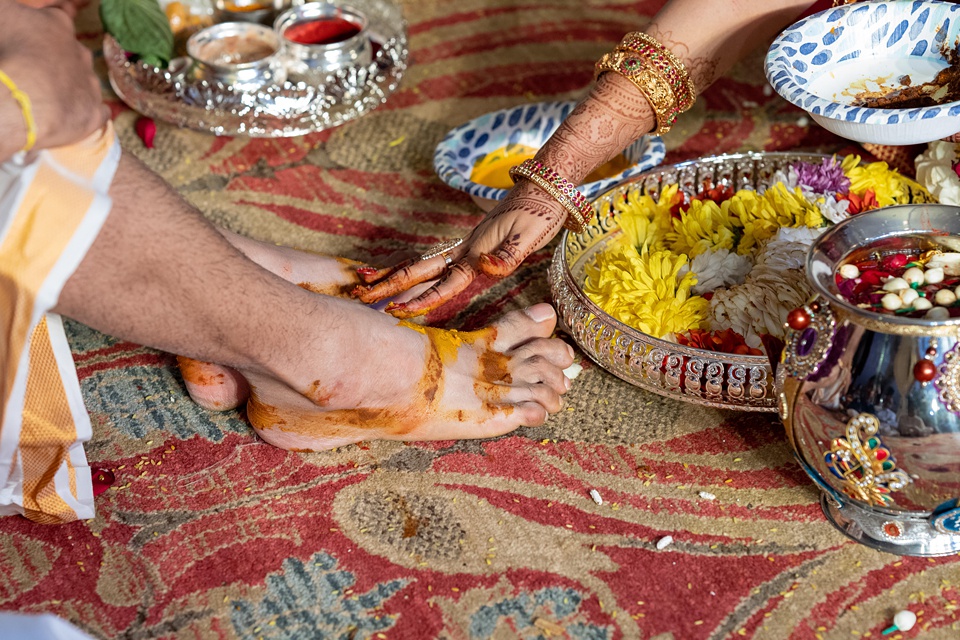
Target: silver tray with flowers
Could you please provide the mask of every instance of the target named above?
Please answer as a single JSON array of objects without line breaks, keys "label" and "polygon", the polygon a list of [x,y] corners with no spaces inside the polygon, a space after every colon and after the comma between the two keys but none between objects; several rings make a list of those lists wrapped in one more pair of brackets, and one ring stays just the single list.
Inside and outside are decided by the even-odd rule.
[{"label": "silver tray with flowers", "polygon": [[[297,136],[338,126],[359,117],[383,104],[397,87],[407,67],[408,54],[406,28],[400,9],[388,0],[326,0],[321,2],[297,3],[279,16],[272,27],[249,22],[218,22],[192,35],[186,43],[186,55],[170,60],[168,65],[156,66],[124,49],[116,38],[108,34],[104,36],[104,52],[110,83],[119,97],[133,109],[150,117],[183,127],[225,135],[243,135],[253,137],[284,137]],[[356,33],[337,35],[346,39],[322,44],[300,39],[320,32],[313,26],[320,21],[345,20],[356,25]]]},{"label": "silver tray with flowers", "polygon": [[591,359],[627,382],[662,395],[717,408],[772,412],[777,410],[771,362],[779,359],[787,313],[806,302],[812,293],[803,272],[808,248],[826,227],[856,213],[881,206],[932,200],[922,186],[879,163],[863,163],[856,155],[843,158],[801,153],[751,153],[711,157],[654,169],[602,195],[594,203],[594,217],[583,233],[564,232],[550,268],[551,291],[562,325]]}]

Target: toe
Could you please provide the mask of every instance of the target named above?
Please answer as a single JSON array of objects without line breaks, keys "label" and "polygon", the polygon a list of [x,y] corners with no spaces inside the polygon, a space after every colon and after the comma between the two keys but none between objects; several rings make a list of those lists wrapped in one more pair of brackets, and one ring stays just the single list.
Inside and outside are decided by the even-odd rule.
[{"label": "toe", "polygon": [[561,368],[547,361],[544,357],[537,355],[521,361],[512,369],[513,384],[521,383],[530,385],[540,383],[546,384],[558,394],[562,394],[569,390],[571,384]]},{"label": "toe", "polygon": [[493,325],[496,330],[496,337],[493,347],[496,351],[507,352],[537,338],[546,338],[551,335],[556,325],[556,314],[552,306],[545,303],[540,303],[527,308],[522,311],[515,311],[507,314]]},{"label": "toe", "polygon": [[516,360],[524,360],[537,358],[561,369],[569,367],[574,362],[575,353],[572,347],[562,340],[554,338],[539,338],[528,342],[510,351],[506,354]]},{"label": "toe", "polygon": [[515,406],[515,411],[521,425],[529,427],[535,427],[543,425],[546,421],[549,415],[545,408],[537,402],[524,402]]},{"label": "toe", "polygon": [[555,413],[562,408],[561,394],[551,386],[543,383],[534,384],[505,385],[495,384],[479,385],[474,388],[490,406],[515,405],[531,402],[537,403],[549,413]]}]

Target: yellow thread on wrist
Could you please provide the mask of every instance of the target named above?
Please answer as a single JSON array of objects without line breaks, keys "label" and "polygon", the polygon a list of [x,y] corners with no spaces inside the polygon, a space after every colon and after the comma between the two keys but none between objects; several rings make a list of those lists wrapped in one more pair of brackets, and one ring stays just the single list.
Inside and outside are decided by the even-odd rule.
[{"label": "yellow thread on wrist", "polygon": [[36,141],[36,126],[32,111],[32,106],[29,97],[25,92],[21,91],[9,76],[0,69],[0,84],[3,84],[10,92],[13,98],[19,105],[26,128],[26,143],[21,151],[29,151],[34,145]]}]

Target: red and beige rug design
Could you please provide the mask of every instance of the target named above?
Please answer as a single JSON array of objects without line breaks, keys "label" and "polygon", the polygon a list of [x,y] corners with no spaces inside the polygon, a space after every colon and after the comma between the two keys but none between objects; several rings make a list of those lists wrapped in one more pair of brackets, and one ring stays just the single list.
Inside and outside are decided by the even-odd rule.
[{"label": "red and beige rug design", "polygon": [[[817,492],[795,462],[775,418],[697,408],[637,390],[587,362],[562,412],[543,426],[492,440],[418,444],[368,443],[319,454],[287,453],[257,440],[241,412],[209,414],[190,403],[171,356],[107,337],[72,322],[68,330],[95,433],[87,451],[92,464],[113,471],[117,482],[97,499],[97,519],[49,528],[14,517],[0,521],[0,609],[61,615],[97,638],[257,639],[546,638],[768,639],[877,638],[900,608],[915,611],[919,624],[902,638],[959,638],[960,558],[898,558],[852,543],[828,525],[820,511]],[[576,98],[591,79],[593,61],[625,32],[644,24],[661,2],[511,2],[465,0],[402,3],[409,23],[411,66],[400,89],[383,108],[342,128],[292,140],[223,139],[159,124],[154,149],[146,150],[133,131],[136,115],[115,103],[116,122],[126,149],[142,158],[217,224],[260,239],[367,261],[465,234],[482,216],[467,196],[446,187],[432,172],[432,149],[450,128],[485,112],[529,101]],[[709,90],[666,138],[669,162],[735,151],[845,148],[768,90],[758,53]],[[435,324],[470,328],[549,296],[546,273],[552,247],[535,254],[511,279],[479,282],[428,319]],[[86,13],[86,38],[98,39]]]}]

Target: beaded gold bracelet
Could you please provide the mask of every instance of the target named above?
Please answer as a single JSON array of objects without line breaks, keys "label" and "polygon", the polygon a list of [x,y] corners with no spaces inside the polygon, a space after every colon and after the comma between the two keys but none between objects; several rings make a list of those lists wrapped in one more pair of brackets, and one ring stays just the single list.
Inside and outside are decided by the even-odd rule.
[{"label": "beaded gold bracelet", "polygon": [[603,56],[597,63],[595,69],[595,76],[598,77],[605,72],[612,71],[622,75],[638,88],[648,100],[653,108],[657,123],[656,133],[660,135],[670,130],[680,112],[677,107],[678,101],[670,82],[640,56],[633,52],[616,50]]},{"label": "beaded gold bracelet", "polygon": [[27,94],[19,89],[10,77],[2,71],[0,71],[0,84],[3,84],[10,92],[13,98],[19,105],[26,128],[26,143],[21,151],[29,151],[34,145],[36,141],[36,126],[32,110],[31,102]]},{"label": "beaded gold bracelet", "polygon": [[587,200],[575,187],[572,183],[561,176],[554,170],[531,158],[510,169],[509,174],[515,183],[518,178],[524,178],[541,188],[561,204],[568,214],[563,226],[576,233],[580,233],[586,228],[588,219],[593,215],[593,207]]},{"label": "beaded gold bracelet", "polygon": [[631,32],[626,35],[616,49],[622,51],[634,52],[659,71],[661,75],[667,79],[671,86],[677,99],[677,110],[682,113],[692,107],[696,99],[696,89],[683,64],[673,53],[653,37],[641,32]]}]

